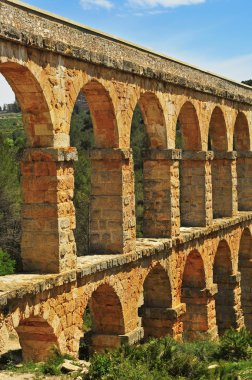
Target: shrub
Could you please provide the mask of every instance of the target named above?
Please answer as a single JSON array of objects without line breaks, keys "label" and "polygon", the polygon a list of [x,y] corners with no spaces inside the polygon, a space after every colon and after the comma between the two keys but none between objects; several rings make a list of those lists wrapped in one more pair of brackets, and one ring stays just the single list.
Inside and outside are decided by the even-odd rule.
[{"label": "shrub", "polygon": [[239,331],[233,330],[235,329],[231,329],[226,332],[220,340],[219,352],[218,355],[220,359],[238,361],[238,360],[247,359],[251,357],[251,347],[252,337],[250,333],[245,329]]},{"label": "shrub", "polygon": [[0,276],[11,274],[13,274],[15,269],[15,261],[12,259],[11,258],[9,254],[1,249],[0,250]]},{"label": "shrub", "polygon": [[97,354],[93,357],[90,368],[89,373],[86,378],[86,379],[91,380],[98,380],[105,379],[104,376],[108,374],[112,366],[112,361],[109,355],[107,354]]},{"label": "shrub", "polygon": [[48,358],[46,362],[42,364],[40,369],[43,374],[48,375],[60,375],[61,373],[61,367],[65,359],[70,359],[72,358],[68,355],[62,355],[59,351],[57,347],[54,347],[52,350],[52,356]]}]

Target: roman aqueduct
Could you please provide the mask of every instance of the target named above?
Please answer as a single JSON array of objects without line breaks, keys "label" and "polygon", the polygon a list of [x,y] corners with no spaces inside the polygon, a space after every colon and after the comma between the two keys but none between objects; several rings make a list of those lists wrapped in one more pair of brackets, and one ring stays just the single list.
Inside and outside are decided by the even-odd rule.
[{"label": "roman aqueduct", "polygon": [[[4,351],[11,334],[17,332],[25,359],[39,360],[47,356],[52,345],[57,345],[61,351],[77,355],[82,332],[83,314],[89,303],[94,324],[91,341],[93,350],[114,347],[127,343],[131,344],[144,338],[169,334],[176,338],[186,337],[193,338],[202,333],[214,338],[228,328],[252,327],[252,89],[134,45],[38,10],[14,0],[0,0],[0,70],[13,89],[21,106],[28,145],[21,161],[22,185],[22,235],[21,252],[25,273],[0,278],[0,352]],[[77,159],[76,148],[69,146],[69,128],[74,105],[80,91],[84,91],[92,116],[96,148],[90,154],[92,162],[92,188],[90,222],[90,255],[77,258],[74,236],[75,214],[73,204],[74,180],[73,162]],[[134,175],[130,136],[131,122],[136,103],[140,106],[151,145],[144,157],[144,238],[136,239]],[[182,129],[182,150],[175,149],[176,124],[179,119]]]}]

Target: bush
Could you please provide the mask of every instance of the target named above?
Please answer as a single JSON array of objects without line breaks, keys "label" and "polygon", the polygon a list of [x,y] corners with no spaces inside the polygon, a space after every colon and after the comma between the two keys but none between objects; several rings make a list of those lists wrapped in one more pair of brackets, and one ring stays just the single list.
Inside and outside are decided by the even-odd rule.
[{"label": "bush", "polygon": [[238,331],[233,329],[229,329],[231,330],[226,331],[220,341],[219,351],[218,355],[220,359],[236,361],[244,359],[247,359],[251,357],[251,349],[252,337],[250,333],[245,329]]},{"label": "bush", "polygon": [[13,274],[15,269],[15,261],[12,259],[11,258],[9,254],[1,249],[0,250],[0,276],[11,274]]}]

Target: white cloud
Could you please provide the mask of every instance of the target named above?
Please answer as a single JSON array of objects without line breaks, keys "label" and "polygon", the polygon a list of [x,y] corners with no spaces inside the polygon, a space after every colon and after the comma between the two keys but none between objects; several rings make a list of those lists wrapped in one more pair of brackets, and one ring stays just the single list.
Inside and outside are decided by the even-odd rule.
[{"label": "white cloud", "polygon": [[186,5],[192,5],[201,4],[206,2],[206,0],[128,0],[128,4],[132,6],[146,7],[150,7],[153,8],[159,6],[163,7],[168,8],[176,7]]},{"label": "white cloud", "polygon": [[5,104],[9,104],[14,102],[15,98],[15,96],[11,88],[3,76],[0,73],[0,106],[2,106]]},{"label": "white cloud", "polygon": [[99,7],[107,9],[111,9],[113,7],[113,3],[109,0],[80,0],[80,2],[81,6],[85,9],[89,9],[95,7]]}]

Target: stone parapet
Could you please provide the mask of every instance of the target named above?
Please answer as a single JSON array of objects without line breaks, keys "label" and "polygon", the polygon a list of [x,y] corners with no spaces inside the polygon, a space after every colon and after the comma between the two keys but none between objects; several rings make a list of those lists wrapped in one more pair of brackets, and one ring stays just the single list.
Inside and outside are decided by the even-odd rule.
[{"label": "stone parapet", "polygon": [[214,157],[214,152],[210,151],[187,151],[187,150],[182,152],[182,160],[205,161],[212,160]]},{"label": "stone parapet", "polygon": [[177,321],[179,317],[181,317],[186,311],[186,304],[182,303],[184,304],[180,304],[173,308],[149,307],[145,307],[144,305],[139,308],[138,313],[139,317],[144,317],[152,319],[166,320],[173,321]]},{"label": "stone parapet", "polygon": [[77,149],[74,147],[68,147],[66,148],[26,148],[23,153],[21,159],[22,162],[40,161],[49,162],[53,161],[54,162],[67,162],[76,161],[78,160],[78,156]]},{"label": "stone parapet", "polygon": [[164,160],[180,160],[182,157],[182,151],[179,149],[148,149],[150,150],[145,150],[142,152],[142,156],[144,160],[157,160],[155,161]]},{"label": "stone parapet", "polygon": [[214,154],[214,159],[219,160],[235,160],[237,157],[237,152],[235,151],[225,152],[221,152],[215,151]]},{"label": "stone parapet", "polygon": [[[0,16],[0,37],[4,40],[8,40],[23,45],[65,56],[94,64],[148,78],[155,79],[183,87],[206,93],[223,98],[252,105],[252,91],[248,86],[221,77],[172,58],[106,34],[74,22],[18,2],[14,0],[2,0]],[[7,20],[5,14],[9,15]]]}]

